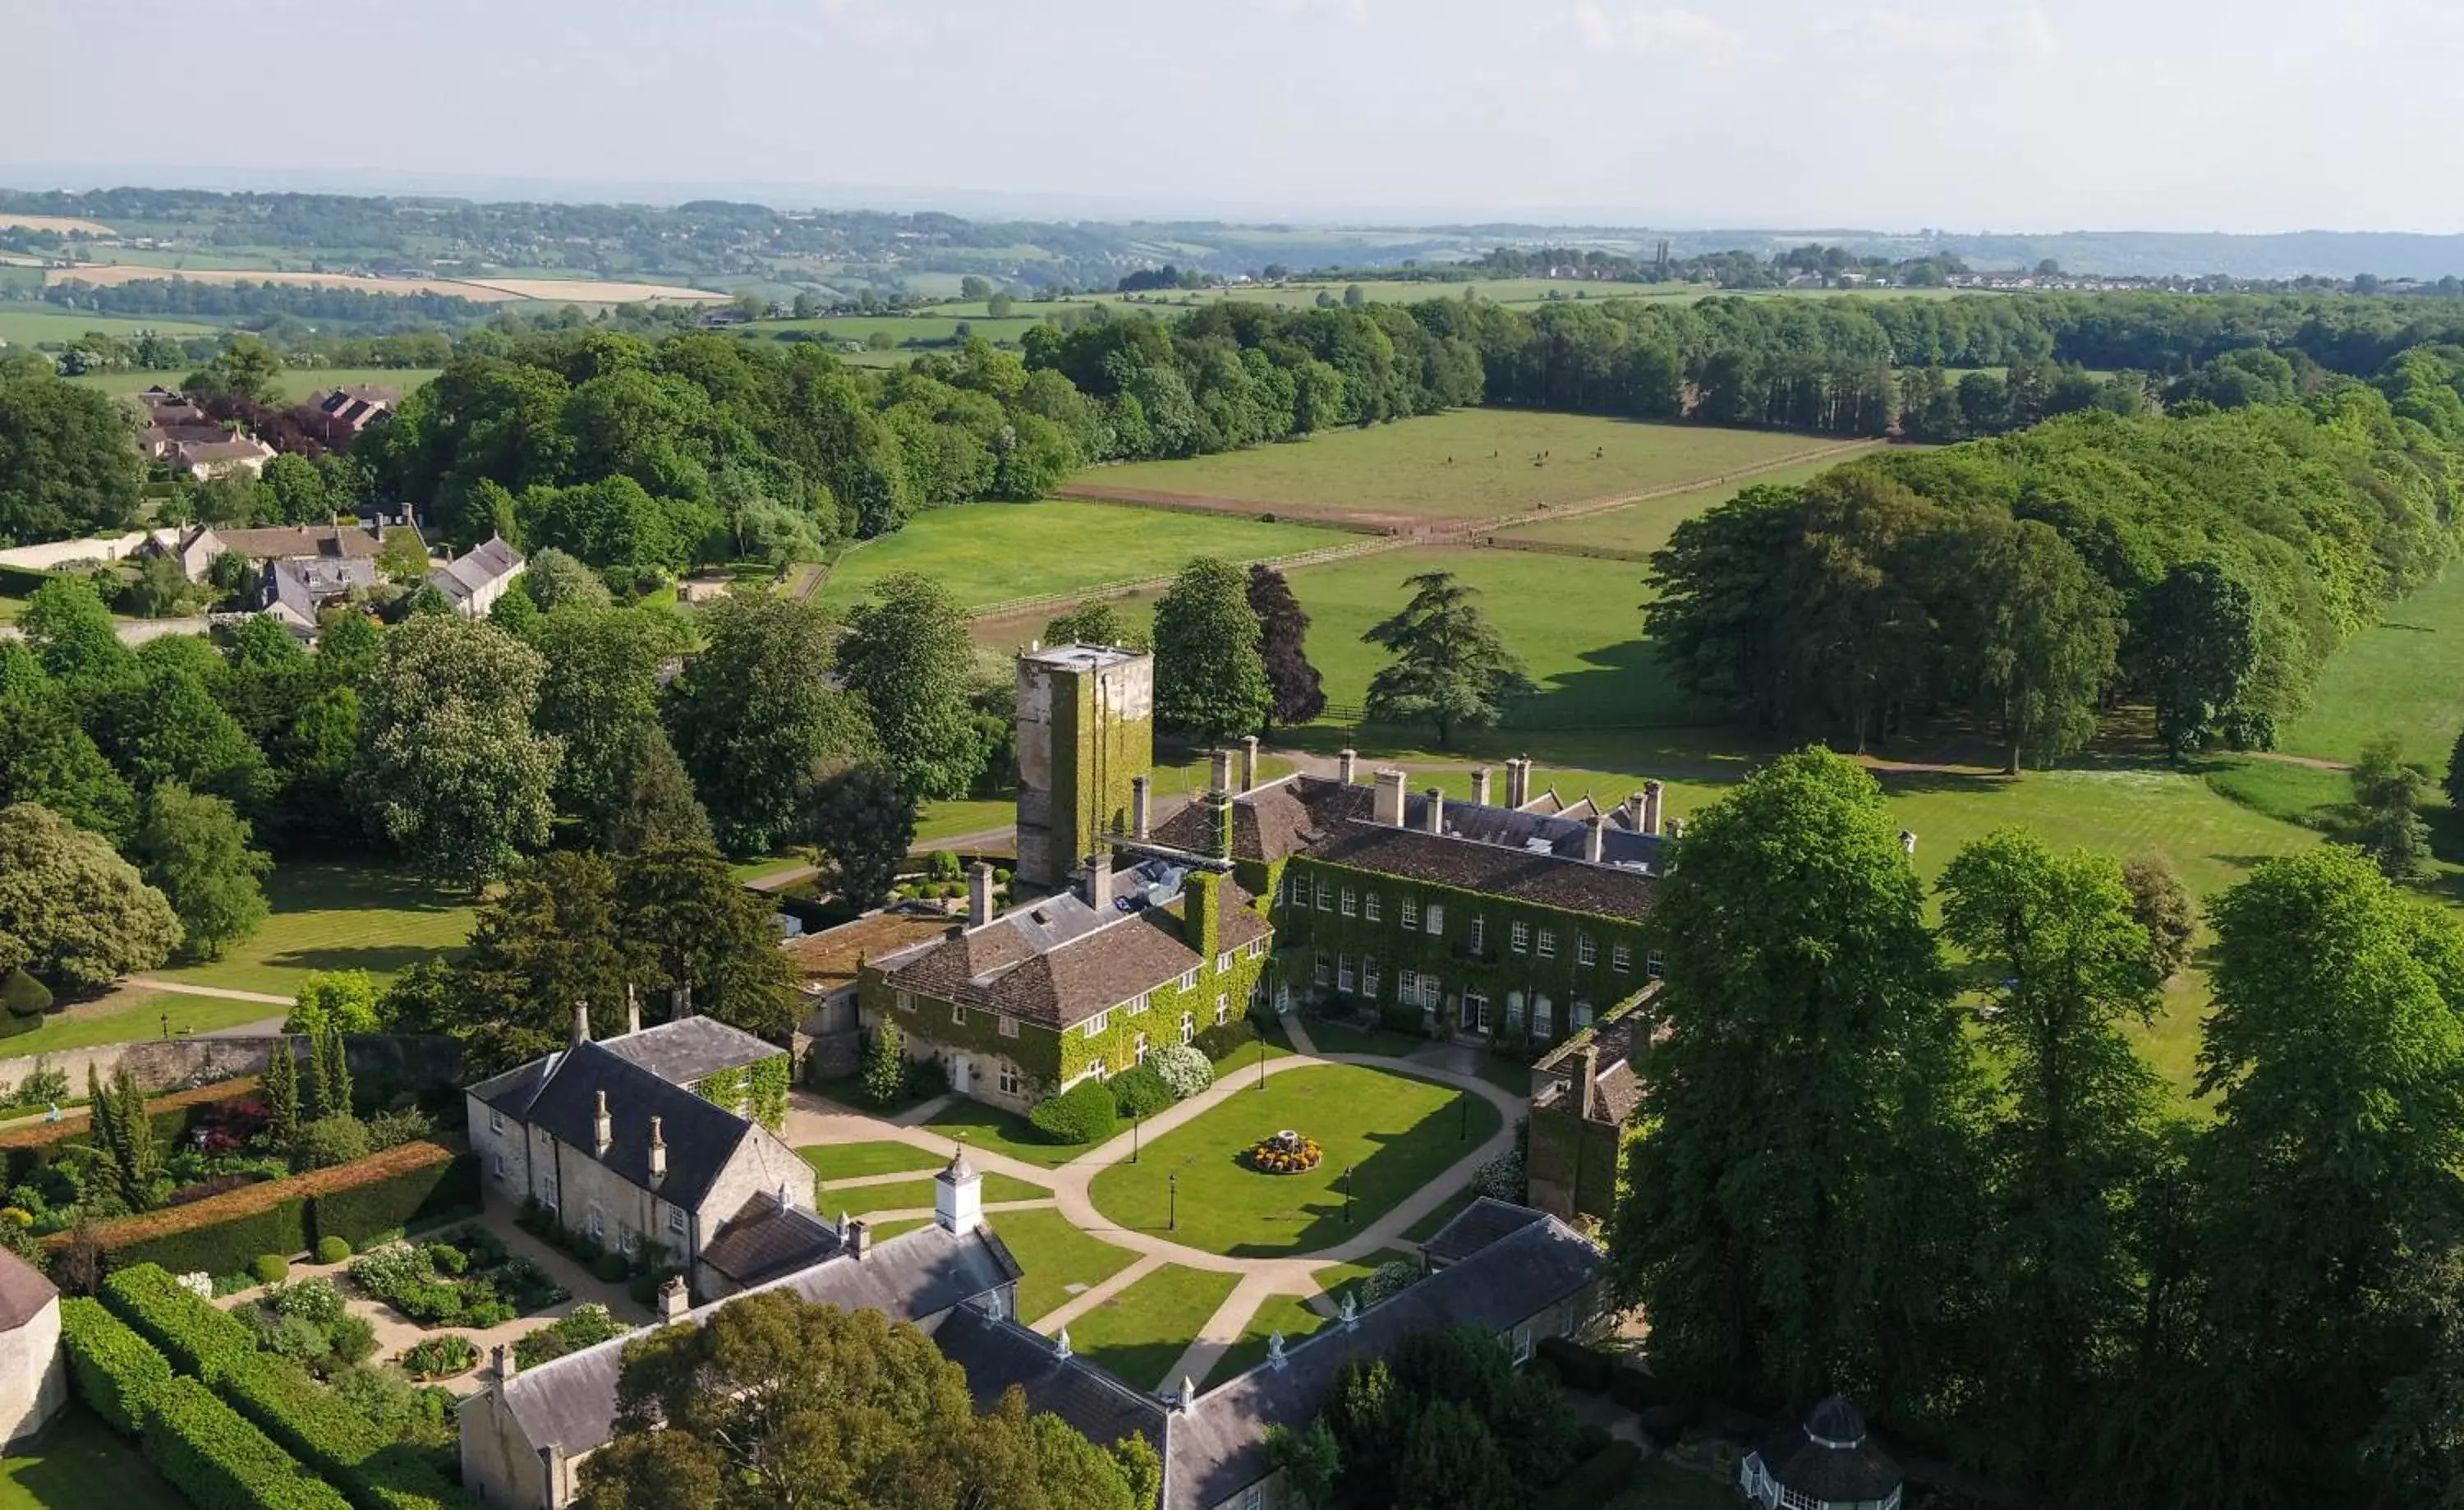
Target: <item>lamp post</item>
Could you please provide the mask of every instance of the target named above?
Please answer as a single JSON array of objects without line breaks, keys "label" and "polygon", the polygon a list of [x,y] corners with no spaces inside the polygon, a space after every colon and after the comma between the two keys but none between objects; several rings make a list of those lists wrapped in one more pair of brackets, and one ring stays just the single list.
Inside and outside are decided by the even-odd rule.
[{"label": "lamp post", "polygon": [[1459,1092],[1458,1098],[1460,1110],[1459,1126],[1459,1142],[1467,1141],[1469,1093]]},{"label": "lamp post", "polygon": [[1263,1092],[1266,1087],[1266,1056],[1265,1053],[1265,1044],[1262,1035],[1259,1039],[1259,1060],[1260,1079],[1258,1089]]},{"label": "lamp post", "polygon": [[1353,1166],[1347,1166],[1344,1175],[1345,1206],[1344,1210],[1344,1221],[1347,1228],[1351,1225],[1352,1219],[1353,1188]]},{"label": "lamp post", "polygon": [[1133,1107],[1133,1164],[1140,1163],[1139,1130],[1141,1121],[1140,1108]]},{"label": "lamp post", "polygon": [[1176,1170],[1168,1174],[1168,1231],[1177,1231],[1177,1175]]},{"label": "lamp post", "polygon": [[170,1033],[167,1012],[161,1014],[162,1033],[163,1039],[168,1040]]}]

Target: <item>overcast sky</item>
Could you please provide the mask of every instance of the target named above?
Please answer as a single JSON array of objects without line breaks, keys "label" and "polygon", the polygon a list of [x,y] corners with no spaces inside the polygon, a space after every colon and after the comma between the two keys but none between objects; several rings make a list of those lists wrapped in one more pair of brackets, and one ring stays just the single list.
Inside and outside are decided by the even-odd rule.
[{"label": "overcast sky", "polygon": [[152,167],[222,188],[561,185],[566,197],[640,186],[803,186],[819,201],[973,204],[969,192],[1033,196],[1046,210],[1361,220],[1419,216],[1600,218],[1680,227],[2464,231],[2464,8],[2420,0],[223,0],[181,13],[70,0],[0,0],[0,43],[11,60],[0,98],[0,182],[97,186]]}]

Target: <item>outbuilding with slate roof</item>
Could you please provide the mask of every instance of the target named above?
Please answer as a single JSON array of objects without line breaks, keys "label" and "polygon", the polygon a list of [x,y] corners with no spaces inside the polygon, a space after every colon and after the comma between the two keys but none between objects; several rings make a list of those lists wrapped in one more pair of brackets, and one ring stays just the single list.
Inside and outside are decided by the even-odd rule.
[{"label": "outbuilding with slate roof", "polygon": [[38,1270],[13,1255],[0,1249],[0,1443],[12,1442],[38,1432],[55,1416],[68,1400],[65,1368],[60,1346],[59,1292]]}]

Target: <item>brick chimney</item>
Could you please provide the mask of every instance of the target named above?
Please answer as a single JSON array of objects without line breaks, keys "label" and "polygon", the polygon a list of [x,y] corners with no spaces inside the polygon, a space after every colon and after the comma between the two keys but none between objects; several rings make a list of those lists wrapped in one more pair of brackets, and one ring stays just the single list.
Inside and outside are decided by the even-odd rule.
[{"label": "brick chimney", "polygon": [[1337,761],[1339,782],[1348,786],[1356,782],[1357,751],[1349,747],[1339,751]]},{"label": "brick chimney", "polygon": [[587,1002],[576,1001],[573,1010],[573,1023],[571,1034],[571,1044],[576,1047],[591,1041],[591,1035]]},{"label": "brick chimney", "polygon": [[994,921],[994,880],[993,868],[988,862],[979,860],[971,869],[969,877],[969,901],[968,923],[971,928],[980,928]]},{"label": "brick chimney", "polygon": [[1581,1052],[1581,1066],[1578,1089],[1579,1099],[1575,1108],[1577,1119],[1588,1118],[1594,1101],[1598,1070],[1598,1050],[1595,1043],[1585,1044]]},{"label": "brick chimney", "polygon": [[661,1186],[667,1174],[667,1146],[664,1140],[662,1117],[654,1116],[650,1120],[650,1145],[649,1159],[649,1176],[650,1188],[655,1190]]},{"label": "brick chimney", "polygon": [[670,1277],[660,1289],[657,1298],[657,1315],[660,1325],[673,1325],[685,1321],[691,1308],[690,1295],[681,1275]]},{"label": "brick chimney", "polygon": [[1444,796],[1441,787],[1432,786],[1424,791],[1424,827],[1426,832],[1432,834],[1443,834]]},{"label": "brick chimney", "polygon": [[1490,802],[1491,769],[1483,766],[1472,772],[1472,800],[1475,805],[1487,806]]},{"label": "brick chimney", "polygon": [[1083,881],[1083,895],[1089,905],[1100,913],[1111,911],[1114,895],[1114,879],[1111,849],[1109,843],[1099,843],[1088,863]]},{"label": "brick chimney", "polygon": [[1243,737],[1240,762],[1240,790],[1245,792],[1255,788],[1257,777],[1259,741],[1255,735]]},{"label": "brick chimney", "polygon": [[849,1218],[845,1221],[845,1241],[848,1250],[859,1261],[869,1256],[872,1241],[872,1233],[869,1225],[861,1218]]},{"label": "brick chimney", "polygon": [[1405,809],[1404,794],[1405,773],[1399,769],[1388,768],[1377,771],[1375,776],[1375,791],[1373,813],[1374,821],[1382,826],[1398,828],[1403,825]]},{"label": "brick chimney", "polygon": [[594,1131],[596,1155],[603,1158],[607,1154],[612,1144],[612,1122],[605,1091],[602,1089],[596,1092],[596,1107]]},{"label": "brick chimney", "polygon": [[1145,774],[1133,776],[1132,831],[1133,838],[1144,840],[1151,836],[1152,807],[1151,777]]}]

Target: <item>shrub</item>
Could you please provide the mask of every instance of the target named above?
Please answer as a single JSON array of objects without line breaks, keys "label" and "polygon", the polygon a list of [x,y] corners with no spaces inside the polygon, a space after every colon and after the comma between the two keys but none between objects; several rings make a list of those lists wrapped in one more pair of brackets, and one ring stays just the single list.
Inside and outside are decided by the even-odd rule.
[{"label": "shrub", "polygon": [[471,1261],[469,1255],[451,1244],[440,1241],[429,1245],[426,1250],[426,1256],[429,1264],[438,1272],[445,1275],[459,1276],[467,1272]]},{"label": "shrub", "polygon": [[1029,1122],[1046,1143],[1067,1145],[1099,1143],[1111,1136],[1118,1123],[1111,1092],[1103,1082],[1089,1078],[1069,1091],[1038,1103],[1029,1113]]},{"label": "shrub", "polygon": [[1201,1030],[1195,1037],[1193,1045],[1212,1062],[1220,1061],[1236,1051],[1257,1041],[1260,1035],[1256,1023],[1245,1014],[1232,1019],[1221,1025]]},{"label": "shrub", "polygon": [[288,1260],[279,1254],[263,1254],[252,1260],[248,1270],[261,1284],[272,1285],[280,1283],[288,1277]]},{"label": "shrub", "polygon": [[280,1317],[300,1317],[318,1327],[329,1326],[346,1313],[342,1297],[329,1278],[314,1277],[290,1284],[274,1284],[263,1299],[264,1307]]},{"label": "shrub", "polygon": [[341,1179],[319,1190],[313,1204],[311,1221],[318,1236],[339,1235],[360,1248],[388,1230],[415,1226],[476,1209],[480,1203],[480,1164],[476,1154],[457,1154],[436,1143],[419,1142],[387,1150],[352,1168],[357,1178]]},{"label": "shrub", "polygon": [[592,1302],[580,1305],[565,1317],[526,1334],[516,1342],[516,1358],[518,1368],[529,1368],[625,1334],[629,1328],[615,1321],[605,1307]]},{"label": "shrub", "polygon": [[1474,1193],[1503,1201],[1520,1203],[1525,1199],[1526,1172],[1524,1154],[1510,1149],[1484,1163],[1473,1175],[1470,1187]]},{"label": "shrub", "polygon": [[378,1152],[433,1137],[436,1131],[434,1120],[415,1106],[395,1111],[381,1113],[365,1121],[364,1127],[370,1152]]},{"label": "shrub", "polygon": [[1373,1273],[1361,1281],[1357,1293],[1359,1303],[1364,1307],[1378,1304],[1398,1295],[1421,1277],[1418,1265],[1400,1260],[1394,1260],[1379,1265]]},{"label": "shrub", "polygon": [[349,1113],[336,1113],[303,1123],[293,1152],[304,1168],[313,1170],[334,1167],[366,1158],[374,1149],[368,1127]]},{"label": "shrub", "polygon": [[928,874],[937,878],[947,878],[957,877],[961,873],[959,857],[955,852],[947,849],[931,851],[927,866]]},{"label": "shrub", "polygon": [[401,1360],[403,1367],[415,1379],[442,1378],[460,1374],[473,1366],[477,1360],[477,1348],[468,1337],[458,1334],[445,1334],[419,1342],[405,1351]]},{"label": "shrub", "polygon": [[866,1097],[877,1107],[891,1107],[906,1093],[908,1075],[904,1055],[904,1034],[896,1023],[885,1017],[878,1026],[867,1053],[862,1081]]},{"label": "shrub", "polygon": [[1139,1065],[1111,1077],[1109,1083],[1117,1114],[1122,1117],[1148,1117],[1169,1107],[1175,1099],[1157,1073],[1145,1065]]},{"label": "shrub", "polygon": [[346,1366],[363,1363],[374,1355],[378,1344],[373,1323],[363,1316],[344,1314],[329,1323],[326,1329],[329,1356],[336,1364]]},{"label": "shrub", "polygon": [[329,1234],[320,1238],[316,1247],[317,1259],[320,1264],[331,1265],[343,1263],[352,1256],[352,1245],[341,1236]]},{"label": "shrub", "polygon": [[61,1301],[61,1332],[69,1376],[78,1399],[117,1432],[134,1438],[142,1429],[148,1401],[172,1379],[171,1366],[160,1351],[92,1298],[71,1298]]},{"label": "shrub", "polygon": [[147,1410],[143,1433],[144,1454],[196,1510],[349,1510],[349,1503],[339,1491],[305,1472],[299,1463],[195,1378],[173,1379],[156,1394]]},{"label": "shrub", "polygon": [[151,1263],[116,1271],[102,1281],[102,1297],[111,1310],[187,1373],[204,1374],[224,1359],[254,1353],[254,1334],[246,1323],[187,1291],[167,1271]]},{"label": "shrub", "polygon": [[1193,1046],[1173,1044],[1155,1051],[1147,1058],[1146,1067],[1156,1075],[1175,1099],[1185,1099],[1209,1088],[1215,1080],[1213,1065],[1206,1055]]},{"label": "shrub", "polygon": [[612,1251],[601,1254],[592,1263],[591,1267],[594,1277],[603,1282],[611,1284],[624,1282],[629,1274],[630,1265],[623,1254]]},{"label": "shrub", "polygon": [[49,989],[21,968],[12,968],[0,974],[0,1009],[11,1015],[28,1019],[35,1018],[50,1008],[54,997]]}]

